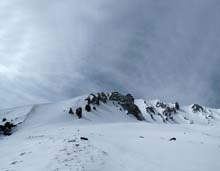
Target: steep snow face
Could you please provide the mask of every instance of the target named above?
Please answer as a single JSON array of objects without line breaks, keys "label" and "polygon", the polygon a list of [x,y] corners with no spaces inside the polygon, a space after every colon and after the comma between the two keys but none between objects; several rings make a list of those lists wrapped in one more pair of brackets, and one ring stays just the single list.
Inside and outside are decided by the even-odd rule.
[{"label": "steep snow face", "polygon": [[[138,121],[134,116],[127,113],[118,103],[108,100],[106,104],[102,103],[90,112],[86,112],[84,108],[86,104],[86,95],[57,103],[53,103],[40,105],[36,105],[4,110],[0,111],[0,117],[5,117],[11,121],[17,121],[14,123],[23,123],[18,125],[17,129],[10,137],[1,137],[0,142],[0,170],[4,171],[8,170],[13,171],[114,171],[129,170],[136,171],[140,170],[189,171],[207,171],[209,170],[218,171],[220,167],[218,160],[220,157],[220,125],[219,121],[220,110],[205,108],[203,112],[193,112],[192,106],[180,107],[180,109],[173,114],[173,120],[169,119],[164,122],[162,118],[165,109],[158,107],[158,100],[150,101],[146,101],[141,99],[135,100],[135,104],[139,107],[146,121]],[[74,112],[78,107],[82,107],[82,118],[78,119],[76,115],[72,115],[68,113],[71,107]],[[155,113],[152,118],[150,113],[145,111],[148,106],[155,108]],[[179,124],[151,124],[153,123],[181,123]],[[173,107],[173,103],[166,103],[167,106]],[[212,115],[214,119],[209,119],[208,115]],[[81,137],[85,137],[89,140],[82,140]],[[169,141],[174,137],[177,141]]]}]

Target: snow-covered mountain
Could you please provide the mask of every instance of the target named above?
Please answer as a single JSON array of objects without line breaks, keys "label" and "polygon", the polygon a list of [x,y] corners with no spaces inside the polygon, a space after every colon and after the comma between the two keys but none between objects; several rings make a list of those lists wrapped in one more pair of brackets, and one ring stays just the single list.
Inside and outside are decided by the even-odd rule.
[{"label": "snow-covered mountain", "polygon": [[[7,122],[13,125],[8,132],[13,134],[10,136],[1,135],[0,144],[0,170],[5,171],[94,171],[114,171],[159,170],[206,171],[210,170],[217,171],[220,169],[220,165],[219,161],[220,155],[220,110],[209,108],[195,104],[188,106],[182,106],[176,102],[174,103],[165,103],[158,100],[154,100],[134,99],[130,94],[124,95],[115,92],[113,93],[103,93],[97,94],[85,95],[61,102],[26,106],[9,109],[0,110],[0,116],[1,134],[5,134],[3,128]],[[82,111],[77,110],[81,107]]]}]

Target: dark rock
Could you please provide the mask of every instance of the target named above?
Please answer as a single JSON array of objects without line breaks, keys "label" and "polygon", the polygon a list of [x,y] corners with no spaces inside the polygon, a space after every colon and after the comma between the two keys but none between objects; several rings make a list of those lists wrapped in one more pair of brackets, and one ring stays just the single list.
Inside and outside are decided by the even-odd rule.
[{"label": "dark rock", "polygon": [[96,110],[96,108],[97,107],[93,106],[93,110]]},{"label": "dark rock", "polygon": [[79,138],[82,140],[88,141],[88,138],[84,137]]},{"label": "dark rock", "polygon": [[153,116],[153,114],[150,114],[152,120],[155,120]]},{"label": "dark rock", "polygon": [[137,105],[130,103],[125,103],[121,104],[125,111],[126,109],[128,112],[128,114],[132,114],[139,120],[141,120],[139,121],[145,120],[141,113],[141,112]]},{"label": "dark rock", "polygon": [[204,108],[201,106],[197,104],[194,104],[192,107],[193,112],[204,112]]},{"label": "dark rock", "polygon": [[18,163],[18,161],[15,161],[10,164],[13,165],[14,165]]},{"label": "dark rock", "polygon": [[77,141],[74,139],[72,140],[68,140],[68,143],[72,143]]},{"label": "dark rock", "polygon": [[80,107],[76,109],[76,114],[80,120],[81,117],[82,119],[82,108]]},{"label": "dark rock", "polygon": [[141,112],[137,105],[134,104],[134,99],[132,95],[130,94],[125,95],[125,96],[121,94],[118,92],[112,92],[109,98],[109,100],[113,101],[117,101],[119,105],[120,104],[123,108],[123,109],[128,111],[128,114],[132,114],[133,115],[139,120],[145,120],[145,119],[141,113]]},{"label": "dark rock", "polygon": [[12,128],[17,126],[12,123],[8,122],[7,121],[4,125],[0,125],[0,133],[6,136],[10,136],[12,133]]},{"label": "dark rock", "polygon": [[109,98],[109,100],[121,102],[119,103],[134,103],[134,99],[132,95],[131,94],[127,94],[126,96],[123,95],[118,92],[112,92]]},{"label": "dark rock", "polygon": [[134,98],[131,94],[127,94],[126,97],[127,101],[134,103]]},{"label": "dark rock", "polygon": [[175,103],[175,108],[176,110],[180,110],[180,106],[178,102]]},{"label": "dark rock", "polygon": [[102,91],[100,95],[99,98],[100,96],[100,101],[104,102],[102,103],[107,103],[108,98],[106,94],[103,92]]},{"label": "dark rock", "polygon": [[169,140],[170,141],[176,141],[176,138],[174,137]]},{"label": "dark rock", "polygon": [[10,122],[6,122],[4,126],[4,128],[10,128],[10,130],[12,126]]},{"label": "dark rock", "polygon": [[8,120],[5,118],[3,118],[2,121],[3,122],[4,122]]},{"label": "dark rock", "polygon": [[121,97],[124,95],[122,95],[118,92],[112,92],[110,95],[109,100],[116,101],[121,101]]},{"label": "dark rock", "polygon": [[154,114],[156,113],[154,107],[147,107],[146,109],[147,113]]},{"label": "dark rock", "polygon": [[166,107],[164,111],[163,110],[163,115],[168,116],[172,116],[172,114],[176,114],[176,109],[173,107]]},{"label": "dark rock", "polygon": [[85,107],[85,109],[88,113],[89,112],[91,111],[91,107],[88,103]]},{"label": "dark rock", "polygon": [[70,114],[74,114],[73,110],[74,109],[70,108],[68,113]]},{"label": "dark rock", "polygon": [[90,105],[91,101],[90,96],[89,96],[84,100],[86,100],[88,105]]},{"label": "dark rock", "polygon": [[93,96],[91,100],[91,104],[96,105],[100,105],[100,94],[97,95],[97,96],[93,94],[90,94]]},{"label": "dark rock", "polygon": [[168,106],[162,102],[158,101],[156,104],[156,107],[159,108],[159,107],[164,109],[165,108]]}]

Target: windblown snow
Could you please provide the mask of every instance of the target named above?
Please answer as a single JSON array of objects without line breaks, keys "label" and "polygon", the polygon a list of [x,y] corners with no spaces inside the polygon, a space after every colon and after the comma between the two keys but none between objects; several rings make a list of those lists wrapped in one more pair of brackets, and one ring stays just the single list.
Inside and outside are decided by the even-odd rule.
[{"label": "windblown snow", "polygon": [[[157,100],[148,101],[141,99],[136,99],[134,102],[140,110],[145,120],[139,122],[134,116],[130,114],[117,102],[108,100],[107,103],[101,103],[89,112],[84,109],[86,95],[61,102],[27,106],[9,109],[0,110],[0,119],[7,118],[7,120],[17,125],[11,136],[0,136],[0,170],[3,171],[137,171],[141,170],[146,171],[220,171],[220,110],[216,109],[207,108],[203,106],[180,106],[176,112],[169,109],[174,109],[174,103],[164,103]],[[75,111],[78,107],[82,107],[82,118],[79,119],[76,114],[69,114],[70,107]],[[169,106],[168,115],[166,112]]]}]

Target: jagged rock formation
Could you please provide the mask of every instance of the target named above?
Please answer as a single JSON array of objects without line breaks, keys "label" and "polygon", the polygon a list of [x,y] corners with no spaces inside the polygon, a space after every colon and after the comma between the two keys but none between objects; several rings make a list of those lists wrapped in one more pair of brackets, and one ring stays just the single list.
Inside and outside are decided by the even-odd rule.
[{"label": "jagged rock formation", "polygon": [[[135,116],[139,121],[145,120],[140,110],[136,104],[134,102],[134,98],[131,94],[123,95],[121,93],[117,92],[107,93],[102,92],[95,94],[91,93],[85,100],[87,103],[84,108],[85,108],[85,111],[89,112],[92,110],[97,110],[98,106],[100,106],[100,103],[104,103],[105,105],[109,101],[117,102],[118,105],[123,106],[119,109],[122,111],[122,108],[126,111],[127,111],[127,114],[131,114]],[[78,108],[75,113],[80,119],[82,116],[82,110],[78,110],[80,109]]]},{"label": "jagged rock formation", "polygon": [[192,107],[192,109],[194,113],[199,112],[204,112],[204,108],[201,106],[197,104],[193,104]]},{"label": "jagged rock formation", "polygon": [[[67,116],[69,114],[76,120],[82,118],[81,122],[92,120],[108,122],[116,122],[134,120],[134,118],[126,116],[128,114],[133,115],[136,119],[141,121],[146,120],[147,122],[160,123],[172,123],[207,124],[220,120],[219,109],[206,108],[206,107],[195,104],[188,106],[180,106],[178,102],[174,103],[165,103],[159,100],[153,100],[147,101],[143,99],[136,99],[130,94],[124,95],[118,92],[106,93],[101,92],[101,93],[90,94],[87,96],[80,96],[69,100],[64,103],[59,103],[53,104],[54,108],[48,107],[48,109],[52,111],[49,113],[56,113],[57,117],[52,116],[37,116],[41,114],[41,110],[36,116],[40,121],[42,117],[44,117],[46,123],[51,120],[50,117],[58,118],[67,117],[71,116]],[[16,117],[11,117],[11,110],[2,111],[2,118],[0,121],[0,135],[9,135],[18,129],[12,129],[17,125],[26,121],[29,117],[30,113],[34,113],[39,109],[38,105],[33,105],[35,106],[24,107],[16,109]],[[60,111],[64,111],[67,115],[65,116],[60,117]],[[6,122],[8,118],[11,122]]]},{"label": "jagged rock formation", "polygon": [[134,104],[134,99],[132,95],[131,94],[123,95],[118,92],[112,92],[110,95],[109,100],[113,101],[117,101],[118,103],[118,104],[122,106],[124,110],[128,111],[128,114],[130,114],[134,115],[137,119],[141,121],[145,119],[142,114],[140,110],[136,104]]},{"label": "jagged rock formation", "polygon": [[170,104],[159,101],[156,102],[155,105],[149,104],[148,105],[146,101],[143,102],[146,104],[146,111],[150,116],[152,120],[156,120],[155,119],[156,114],[158,116],[163,120],[161,121],[165,122],[171,120],[173,121],[173,115],[177,114],[178,110],[180,110],[180,107],[178,102],[174,103],[175,104]]}]

